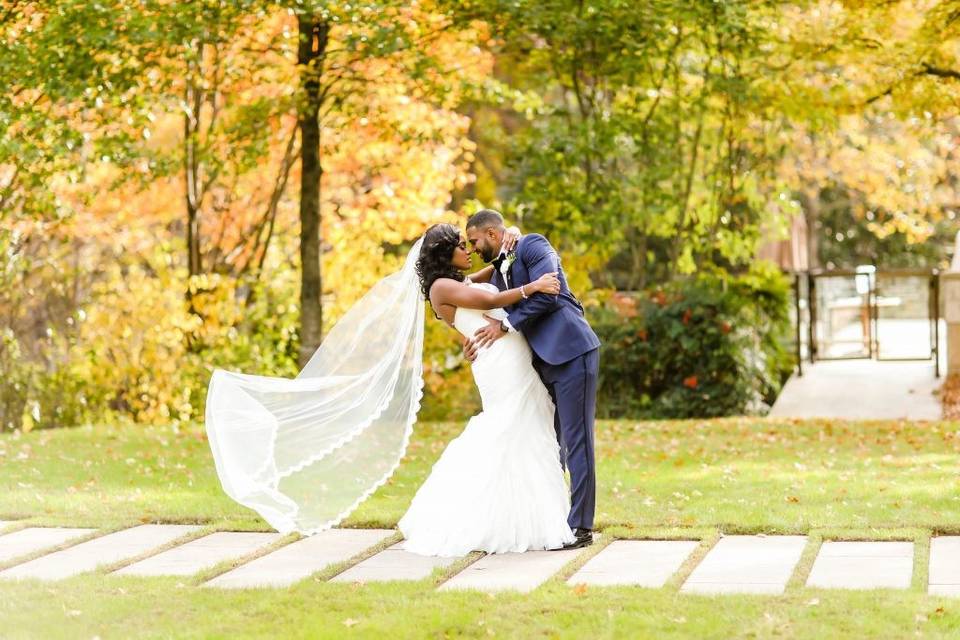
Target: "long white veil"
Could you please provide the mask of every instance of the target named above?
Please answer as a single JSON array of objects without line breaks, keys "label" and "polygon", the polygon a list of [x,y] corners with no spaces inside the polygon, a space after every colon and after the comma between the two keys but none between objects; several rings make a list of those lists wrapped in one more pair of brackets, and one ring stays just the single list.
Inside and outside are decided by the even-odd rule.
[{"label": "long white veil", "polygon": [[403,268],[378,282],[340,319],[300,373],[293,379],[245,374],[216,369],[209,383],[205,416],[207,434],[222,487],[231,498],[256,511],[281,534],[295,531],[308,536],[338,524],[392,475],[404,453],[423,397],[422,357],[424,328],[424,303],[415,269],[422,239],[409,251]]}]

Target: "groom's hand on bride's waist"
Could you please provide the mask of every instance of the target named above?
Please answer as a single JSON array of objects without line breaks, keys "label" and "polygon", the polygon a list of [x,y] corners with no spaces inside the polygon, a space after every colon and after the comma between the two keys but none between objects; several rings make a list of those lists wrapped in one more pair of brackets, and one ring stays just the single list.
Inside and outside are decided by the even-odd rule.
[{"label": "groom's hand on bride's waist", "polygon": [[471,363],[477,358],[477,347],[476,342],[472,339],[464,338],[462,343],[464,358]]},{"label": "groom's hand on bride's waist", "polygon": [[505,335],[506,333],[503,328],[501,321],[485,315],[484,316],[488,324],[475,332],[474,339],[477,349],[491,344]]}]

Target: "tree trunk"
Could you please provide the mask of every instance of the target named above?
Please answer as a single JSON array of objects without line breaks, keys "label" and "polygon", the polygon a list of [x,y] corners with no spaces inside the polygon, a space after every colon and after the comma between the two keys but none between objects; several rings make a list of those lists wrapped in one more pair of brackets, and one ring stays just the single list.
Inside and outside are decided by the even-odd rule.
[{"label": "tree trunk", "polygon": [[197,156],[197,137],[199,133],[199,115],[202,91],[188,78],[186,86],[185,103],[189,108],[184,114],[184,172],[186,187],[185,195],[187,216],[186,239],[188,258],[188,276],[200,275],[202,268],[200,250],[200,211],[202,196],[200,192],[199,163]]},{"label": "tree trunk", "polygon": [[630,229],[630,250],[632,261],[632,272],[629,280],[628,287],[632,290],[638,291],[645,289],[647,278],[647,253],[648,249],[647,236],[645,232],[635,226]]},{"label": "tree trunk", "polygon": [[[201,191],[199,162],[197,151],[199,129],[200,107],[202,100],[202,90],[194,84],[191,73],[186,82],[185,94],[184,131],[184,155],[185,201],[187,217],[186,232],[186,246],[188,262],[188,274],[190,278],[200,275],[202,271],[200,226],[201,220],[201,206],[203,198]],[[188,285],[184,293],[189,313],[204,320],[195,303],[195,293],[193,287]],[[193,332],[187,332],[185,339],[187,349],[192,352],[196,352],[200,345]]]},{"label": "tree trunk", "polygon": [[200,254],[199,211],[192,203],[188,201],[187,206],[188,219],[186,240],[188,251],[188,276],[200,275],[202,267]]},{"label": "tree trunk", "polygon": [[821,267],[819,256],[819,232],[818,224],[820,213],[820,189],[815,185],[809,185],[800,192],[800,201],[806,221],[807,229],[807,263],[808,269],[816,269]]},{"label": "tree trunk", "polygon": [[298,64],[300,71],[302,94],[298,103],[298,115],[301,138],[300,256],[302,269],[300,302],[301,320],[299,366],[303,367],[319,346],[322,338],[322,317],[321,241],[320,184],[322,173],[320,154],[320,121],[322,65],[329,33],[329,25],[312,15],[302,14],[298,16],[299,33]]},{"label": "tree trunk", "polygon": [[699,121],[693,137],[689,169],[687,173],[674,237],[670,253],[669,274],[668,279],[673,280],[676,275],[680,254],[684,228],[687,223],[687,216],[692,190],[693,181],[698,161],[699,150],[704,123],[704,114],[702,109]]}]

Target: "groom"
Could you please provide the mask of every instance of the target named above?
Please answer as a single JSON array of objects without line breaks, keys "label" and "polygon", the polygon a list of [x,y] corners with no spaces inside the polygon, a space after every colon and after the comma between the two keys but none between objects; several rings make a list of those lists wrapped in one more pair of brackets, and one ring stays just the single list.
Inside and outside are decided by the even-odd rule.
[{"label": "groom", "polygon": [[525,336],[534,354],[533,364],[555,404],[555,427],[571,480],[571,510],[567,521],[577,538],[563,549],[584,547],[591,544],[595,503],[594,422],[600,341],[584,318],[583,307],[568,288],[558,255],[546,238],[538,234],[523,235],[509,254],[502,250],[505,229],[502,216],[496,211],[484,209],[471,216],[467,221],[466,234],[473,250],[495,267],[491,282],[501,290],[529,284],[548,272],[557,272],[561,286],[559,296],[533,292],[518,304],[507,307],[508,317],[503,322],[487,317],[488,325],[478,330],[472,344],[464,345],[467,358],[472,361],[477,349],[502,337],[509,332],[519,331]]}]

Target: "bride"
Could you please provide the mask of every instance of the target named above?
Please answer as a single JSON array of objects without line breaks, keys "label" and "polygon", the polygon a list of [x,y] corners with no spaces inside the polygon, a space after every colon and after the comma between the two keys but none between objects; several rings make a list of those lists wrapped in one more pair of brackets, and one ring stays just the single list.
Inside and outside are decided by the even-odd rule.
[{"label": "bride", "polygon": [[[397,526],[406,537],[405,550],[426,555],[460,556],[476,549],[493,553],[559,548],[575,539],[566,521],[570,505],[559,457],[559,446],[554,429],[554,406],[547,391],[533,367],[531,350],[521,333],[512,333],[480,350],[473,364],[473,375],[481,397],[483,412],[471,418],[462,434],[450,442]],[[530,285],[501,292],[492,284],[465,282],[462,273],[471,263],[464,239],[454,225],[440,224],[427,229],[416,265],[423,294],[428,297],[436,315],[468,339],[487,324],[482,310],[495,310],[488,315],[500,319],[507,316],[501,309],[537,292],[557,295],[560,285],[555,273],[548,273]]]},{"label": "bride", "polygon": [[[300,373],[294,379],[253,375],[215,368],[208,387],[205,425],[221,486],[232,499],[254,510],[279,532],[312,535],[339,524],[394,473],[407,447],[422,397],[423,369],[424,296],[428,296],[435,314],[466,337],[485,324],[484,313],[503,318],[502,308],[536,292],[557,293],[556,273],[501,294],[494,285],[464,279],[471,262],[463,239],[454,225],[432,226],[408,253],[403,268],[378,282],[340,319]],[[531,351],[521,333],[514,333],[482,349],[472,366],[483,409],[447,447],[399,523],[406,549],[419,554],[457,556],[473,551],[502,552],[558,548],[575,539],[566,521],[570,503],[560,464],[551,399],[531,364]],[[491,266],[473,277],[477,280],[490,279]]]}]

